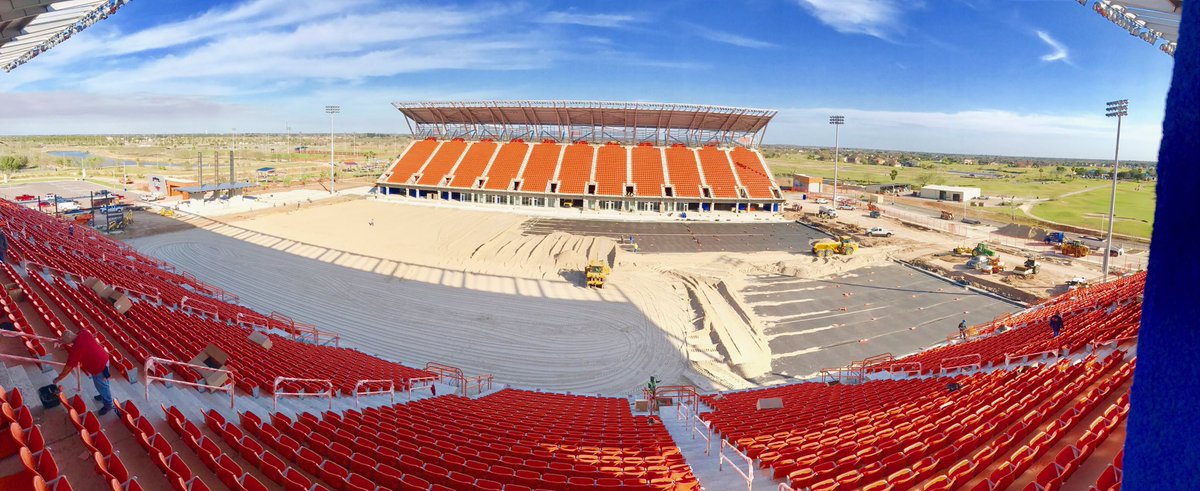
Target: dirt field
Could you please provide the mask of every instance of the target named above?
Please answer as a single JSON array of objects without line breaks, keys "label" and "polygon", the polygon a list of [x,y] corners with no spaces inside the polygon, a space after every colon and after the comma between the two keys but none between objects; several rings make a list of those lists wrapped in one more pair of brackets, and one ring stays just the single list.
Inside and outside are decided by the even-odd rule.
[{"label": "dirt field", "polygon": [[[704,388],[742,388],[773,380],[773,371],[801,375],[807,365],[842,365],[863,357],[856,351],[829,347],[829,334],[874,337],[880,341],[862,349],[899,352],[943,340],[946,329],[918,329],[893,338],[879,336],[918,321],[898,314],[889,320],[781,343],[780,335],[792,329],[753,297],[754,286],[762,281],[815,282],[836,275],[853,278],[861,268],[900,268],[889,259],[915,249],[909,239],[880,240],[851,257],[816,258],[807,252],[809,238],[821,235],[792,222],[752,229],[743,224],[696,224],[700,234],[737,242],[736,252],[626,252],[612,236],[613,230],[588,231],[596,224],[561,227],[585,235],[545,229],[546,221],[505,213],[406,205],[372,199],[353,199],[211,219],[177,215],[180,231],[164,226],[159,233],[133,238],[130,243],[218,286],[240,294],[244,302],[262,311],[277,310],[336,332],[357,347],[414,365],[435,361],[460,366],[470,373],[495,373],[498,382],[549,389],[616,394],[633,393],[651,374],[668,383],[692,383]],[[583,288],[580,270],[589,258],[607,259],[614,268],[604,290]],[[872,290],[880,302],[904,305],[900,298],[953,286],[950,282],[921,276],[932,283],[914,291]],[[775,355],[818,347],[822,354],[793,366]],[[795,302],[821,296],[787,288],[775,293]],[[996,309],[994,300],[977,313],[981,321]],[[902,345],[890,346],[890,339],[903,339]]]}]

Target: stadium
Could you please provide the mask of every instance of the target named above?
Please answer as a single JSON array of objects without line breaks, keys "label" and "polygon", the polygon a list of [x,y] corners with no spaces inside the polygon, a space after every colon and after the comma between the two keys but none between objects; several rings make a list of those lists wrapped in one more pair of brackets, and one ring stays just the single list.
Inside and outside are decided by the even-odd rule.
[{"label": "stadium", "polygon": [[[228,181],[182,183],[183,196],[144,198],[113,216],[109,194],[88,181],[31,180],[0,189],[0,276],[5,288],[0,336],[0,490],[493,490],[497,491],[638,490],[1050,490],[1189,489],[1200,480],[1187,430],[1194,429],[1195,369],[1181,343],[1195,339],[1187,285],[1195,263],[1162,254],[1187,248],[1160,230],[1188,227],[1188,218],[1165,210],[1185,205],[1181,167],[1195,151],[1196,104],[1184,101],[1180,71],[1200,73],[1196,33],[1179,33],[1180,18],[1200,15],[1195,3],[1111,0],[1089,7],[1124,29],[1167,41],[1157,49],[1176,57],[1176,79],[1163,136],[1154,255],[1139,267],[1109,268],[1109,254],[1092,261],[1052,251],[1039,237],[1000,243],[1000,253],[1043,259],[1043,279],[1103,271],[1103,280],[1023,289],[970,284],[948,264],[945,244],[975,242],[971,227],[912,218],[904,206],[863,196],[873,213],[837,213],[839,192],[801,192],[780,184],[761,146],[776,110],[698,104],[569,100],[484,100],[393,102],[412,139],[359,184],[250,192],[257,184],[236,181],[231,145]],[[128,6],[125,0],[0,2],[0,61],[9,72]],[[80,337],[96,345],[105,374],[74,368]],[[878,239],[856,225],[882,219],[904,231]],[[88,201],[89,221],[64,209],[72,194]],[[910,260],[910,250],[938,249],[931,263]],[[807,204],[829,196],[832,208]]]}]

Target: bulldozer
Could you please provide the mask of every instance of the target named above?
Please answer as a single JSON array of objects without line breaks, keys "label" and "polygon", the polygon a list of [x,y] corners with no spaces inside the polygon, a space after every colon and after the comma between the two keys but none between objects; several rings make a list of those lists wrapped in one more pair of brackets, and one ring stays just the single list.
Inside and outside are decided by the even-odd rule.
[{"label": "bulldozer", "polygon": [[847,236],[841,236],[838,241],[828,240],[819,241],[813,244],[812,249],[813,254],[819,257],[824,257],[835,254],[848,255],[853,254],[859,248],[859,244],[853,241]]},{"label": "bulldozer", "polygon": [[1061,248],[1061,254],[1071,257],[1084,257],[1090,254],[1090,250],[1089,247],[1078,240],[1070,240],[1062,243]]},{"label": "bulldozer", "polygon": [[1016,266],[1012,271],[1012,273],[1024,277],[1035,276],[1040,270],[1040,265],[1036,259],[1030,258],[1025,260],[1024,265]]},{"label": "bulldozer", "polygon": [[973,255],[978,256],[986,256],[991,257],[996,255],[996,253],[988,247],[987,243],[981,242],[973,249]]},{"label": "bulldozer", "polygon": [[586,281],[588,287],[599,288],[603,288],[607,277],[611,270],[604,260],[590,260],[585,269]]}]

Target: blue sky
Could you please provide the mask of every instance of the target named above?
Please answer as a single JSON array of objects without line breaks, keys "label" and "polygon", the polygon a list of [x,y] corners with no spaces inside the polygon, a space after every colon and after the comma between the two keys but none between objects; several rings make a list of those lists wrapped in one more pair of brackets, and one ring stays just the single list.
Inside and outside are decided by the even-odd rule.
[{"label": "blue sky", "polygon": [[844,146],[923,151],[1111,159],[1115,121],[1103,117],[1104,102],[1126,97],[1132,108],[1123,128],[1122,157],[1152,161],[1156,156],[1172,59],[1072,0],[766,0],[622,2],[409,2],[389,0],[134,0],[117,14],[0,79],[0,134],[272,131],[327,132],[326,104],[341,104],[340,131],[407,132],[402,116],[388,104],[400,100],[515,99],[635,100],[763,107],[781,111],[766,133],[766,142],[832,146],[828,114],[845,114]]}]

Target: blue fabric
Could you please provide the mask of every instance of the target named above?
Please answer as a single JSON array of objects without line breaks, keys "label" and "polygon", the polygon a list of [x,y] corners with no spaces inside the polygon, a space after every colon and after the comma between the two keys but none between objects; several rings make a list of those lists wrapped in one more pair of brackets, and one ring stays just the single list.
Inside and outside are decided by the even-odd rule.
[{"label": "blue fabric", "polygon": [[108,380],[103,373],[91,376],[93,383],[101,398],[101,401],[106,408],[113,408],[113,401]]},{"label": "blue fabric", "polygon": [[[1133,381],[1125,447],[1123,491],[1160,490],[1200,490],[1200,411],[1200,361],[1194,356],[1200,344],[1200,308],[1196,285],[1200,278],[1200,263],[1195,260],[1194,252],[1197,240],[1195,214],[1196,184],[1200,179],[1200,84],[1200,0],[1183,1],[1183,19],[1171,87],[1167,100],[1158,167],[1157,199],[1150,261],[1138,347],[1138,362]],[[1152,104],[1156,101],[1131,101],[1131,111],[1139,104]]]}]

